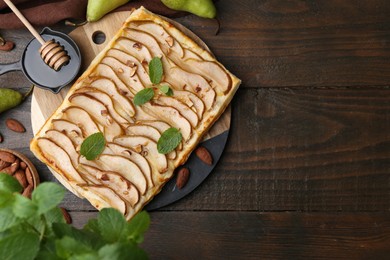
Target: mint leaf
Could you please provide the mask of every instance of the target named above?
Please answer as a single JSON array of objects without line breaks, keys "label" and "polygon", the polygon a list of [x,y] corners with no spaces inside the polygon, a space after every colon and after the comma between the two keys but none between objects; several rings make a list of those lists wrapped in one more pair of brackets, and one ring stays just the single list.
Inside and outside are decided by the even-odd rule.
[{"label": "mint leaf", "polygon": [[98,251],[99,259],[102,260],[120,260],[125,259],[127,260],[132,259],[137,260],[148,259],[148,258],[145,252],[134,244],[122,243],[113,243],[115,244],[110,244],[106,245],[103,247]]},{"label": "mint leaf", "polygon": [[173,92],[171,88],[167,85],[161,85],[163,86],[159,86],[160,91],[166,95],[167,96],[173,96]]},{"label": "mint leaf", "polygon": [[[98,253],[100,260],[112,260],[121,259],[120,256],[120,251],[121,245],[117,243],[113,243],[115,244],[107,244],[101,248],[99,249]],[[122,259],[124,259],[123,257]]]},{"label": "mint leaf", "polygon": [[142,90],[138,91],[134,97],[134,101],[133,99],[135,105],[139,106],[146,103],[147,102],[151,100],[154,96],[154,92],[153,88],[146,88]]},{"label": "mint leaf", "polygon": [[105,244],[104,243],[99,234],[85,230],[86,229],[80,230],[75,228],[65,223],[54,223],[53,226],[53,230],[55,234],[58,238],[61,238],[67,236],[75,239],[83,243],[87,246],[96,250]]},{"label": "mint leaf", "polygon": [[163,73],[163,67],[161,59],[157,57],[154,57],[149,63],[149,77],[152,83],[155,84],[159,84],[161,81]]},{"label": "mint leaf", "polygon": [[14,197],[14,194],[8,191],[2,190],[0,190],[0,207],[3,207],[1,206],[6,205],[13,201]]},{"label": "mint leaf", "polygon": [[157,146],[158,152],[162,154],[166,154],[174,150],[180,143],[182,139],[182,135],[178,129],[172,127],[163,132],[158,141]]},{"label": "mint leaf", "polygon": [[84,156],[87,160],[93,160],[97,158],[103,151],[105,147],[106,142],[103,133],[99,132],[98,132],[89,136],[85,139],[81,145],[80,152],[80,154]]},{"label": "mint leaf", "polygon": [[[18,219],[13,213],[12,209],[12,205],[10,202],[10,205],[2,206],[0,209],[0,232],[2,232],[18,224],[19,223]],[[1,256],[0,258],[1,260]]]},{"label": "mint leaf", "polygon": [[84,244],[79,241],[78,241],[73,238],[66,236],[61,239],[57,239],[55,243],[56,247],[57,256],[67,259],[73,256],[73,255],[86,254],[91,253],[94,251],[92,249],[88,247]]},{"label": "mint leaf", "polygon": [[22,190],[22,187],[16,179],[9,175],[5,173],[0,173],[0,191],[19,192],[23,191]]},{"label": "mint leaf", "polygon": [[14,234],[13,234],[4,238],[0,240],[0,259],[21,259],[25,260],[34,259],[38,252],[40,243],[38,234],[27,232],[19,232]]},{"label": "mint leaf", "polygon": [[29,199],[19,194],[16,194],[15,197],[15,201],[13,205],[13,212],[17,217],[22,218],[27,218],[37,213],[37,206]]},{"label": "mint leaf", "polygon": [[73,255],[73,256],[68,259],[70,260],[94,260],[98,259],[96,253],[83,253],[85,254]]},{"label": "mint leaf", "polygon": [[126,233],[127,238],[132,240],[137,243],[142,243],[144,238],[143,235],[145,231],[149,228],[150,222],[150,217],[146,211],[143,211],[135,215],[131,221],[127,223],[126,229]]},{"label": "mint leaf", "polygon": [[42,214],[56,207],[62,200],[64,198],[65,192],[64,188],[59,185],[55,183],[50,183],[46,182],[39,185],[37,187],[33,192],[32,195],[32,201],[37,205],[38,209],[38,214]]},{"label": "mint leaf", "polygon": [[65,220],[62,212],[60,208],[56,207],[48,211],[44,214],[47,224],[51,225],[50,226],[54,223],[65,223]]},{"label": "mint leaf", "polygon": [[98,224],[101,235],[105,241],[109,242],[113,242],[118,241],[126,225],[126,221],[123,215],[117,210],[113,208],[103,208],[99,213],[97,220],[98,220]]}]

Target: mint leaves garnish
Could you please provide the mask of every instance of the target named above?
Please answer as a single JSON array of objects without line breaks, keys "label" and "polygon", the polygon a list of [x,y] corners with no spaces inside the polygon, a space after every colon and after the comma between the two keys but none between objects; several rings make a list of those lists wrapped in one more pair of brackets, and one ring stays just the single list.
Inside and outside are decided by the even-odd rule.
[{"label": "mint leaves garnish", "polygon": [[98,214],[97,219],[90,219],[83,229],[77,229],[66,223],[58,205],[64,197],[65,190],[58,184],[46,182],[41,184],[33,191],[31,200],[19,194],[21,186],[16,185],[13,177],[3,173],[0,177],[0,195],[8,200],[0,200],[0,259],[111,259],[115,260],[128,259],[147,259],[147,254],[137,245],[143,241],[144,233],[149,228],[150,220],[148,213],[144,211],[139,213],[128,223],[125,218],[120,212],[112,208],[102,209]]},{"label": "mint leaves garnish", "polygon": [[178,129],[172,127],[163,132],[158,141],[157,146],[158,152],[162,154],[166,154],[174,150],[180,143],[182,139],[182,135]]},{"label": "mint leaves garnish", "polygon": [[163,73],[163,67],[162,63],[161,58],[157,57],[154,57],[149,63],[149,77],[152,83],[155,84],[159,84],[161,81]]},{"label": "mint leaves garnish", "polygon": [[166,95],[169,96],[173,96],[173,92],[171,88],[167,85],[162,85],[160,86],[159,87],[160,91]]},{"label": "mint leaves garnish", "polygon": [[106,142],[103,133],[99,132],[98,132],[89,136],[85,139],[81,145],[80,150],[80,154],[84,156],[87,160],[93,160],[97,158],[103,151],[105,147]]},{"label": "mint leaves garnish", "polygon": [[151,100],[154,96],[154,92],[153,88],[146,88],[142,90],[136,93],[136,94],[134,97],[134,104],[138,106],[142,105]]}]

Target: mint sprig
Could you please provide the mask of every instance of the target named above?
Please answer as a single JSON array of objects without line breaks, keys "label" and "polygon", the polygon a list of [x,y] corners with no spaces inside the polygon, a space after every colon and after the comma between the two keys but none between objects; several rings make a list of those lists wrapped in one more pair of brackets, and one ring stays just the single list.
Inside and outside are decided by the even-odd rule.
[{"label": "mint sprig", "polygon": [[[19,192],[21,188],[19,184],[15,184],[13,177],[6,174],[0,174],[0,195],[8,198],[0,203],[0,259],[111,259],[115,260],[126,259],[147,259],[146,253],[137,246],[143,239],[143,234],[149,228],[150,220],[147,212],[138,213],[129,223],[120,212],[112,208],[105,208],[100,211],[96,219],[90,219],[83,229],[77,229],[66,223],[58,205],[63,198],[65,191],[60,185],[53,183],[42,183],[33,191],[31,200],[22,196]],[[50,203],[48,198],[53,199]]]},{"label": "mint sprig", "polygon": [[182,135],[180,131],[177,129],[172,127],[163,132],[158,141],[157,146],[158,152],[162,154],[165,154],[169,153],[175,149],[180,143],[182,139]]},{"label": "mint sprig", "polygon": [[153,88],[146,88],[142,90],[136,93],[136,94],[134,97],[134,104],[138,106],[142,105],[151,100],[154,96],[154,92]]},{"label": "mint sprig", "polygon": [[163,67],[162,63],[161,58],[157,57],[154,57],[149,63],[149,75],[150,81],[154,84],[158,84],[161,82],[163,73]]},{"label": "mint sprig", "polygon": [[105,147],[106,142],[103,133],[99,132],[97,132],[87,137],[82,143],[80,149],[80,154],[84,156],[87,160],[93,160],[97,158],[103,151]]},{"label": "mint sprig", "polygon": [[173,92],[171,88],[167,85],[161,85],[160,87],[159,85],[159,90],[163,93],[168,96],[173,96]]}]

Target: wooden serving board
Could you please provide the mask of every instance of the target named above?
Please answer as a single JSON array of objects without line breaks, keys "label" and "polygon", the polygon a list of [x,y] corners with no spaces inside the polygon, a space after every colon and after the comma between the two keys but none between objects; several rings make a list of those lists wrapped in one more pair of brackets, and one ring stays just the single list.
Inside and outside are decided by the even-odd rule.
[{"label": "wooden serving board", "polygon": [[[185,167],[189,168],[191,172],[191,176],[185,187],[180,190],[176,188],[175,182],[175,178],[171,179],[164,187],[160,193],[146,206],[146,210],[153,210],[167,205],[182,198],[191,192],[202,183],[211,172],[221,156],[227,140],[230,127],[231,117],[231,108],[229,105],[226,110],[214,125],[204,137],[202,145],[208,149],[213,157],[213,165],[209,166],[203,163],[193,154],[189,158],[185,164]],[[122,24],[130,14],[130,12],[117,12],[109,15],[97,22],[87,24],[77,28],[69,34],[76,43],[80,49],[82,60],[81,73],[86,69],[97,54],[101,51],[120,28]],[[70,86],[66,86],[59,94],[54,94],[49,91],[38,88],[35,88],[32,97],[31,112],[32,128],[35,135],[45,122],[62,103]],[[173,21],[168,20],[194,40],[205,49],[209,50],[206,44],[202,41],[193,33],[183,26]],[[97,33],[103,33],[107,39],[101,44],[96,44],[93,40],[93,36]]]},{"label": "wooden serving board", "polygon": [[[81,53],[82,59],[81,73],[86,70],[90,63],[94,58],[106,45],[113,37],[122,25],[131,12],[118,12],[107,15],[107,16],[97,22],[89,23],[74,30],[69,34],[79,47]],[[32,128],[35,135],[45,122],[61,104],[68,91],[70,86],[63,89],[59,94],[54,94],[48,91],[35,87],[32,98],[31,110]],[[214,125],[207,134],[203,140],[207,140],[224,132],[230,128],[231,110],[229,106],[219,120]],[[174,25],[194,40],[201,46],[206,49],[209,50],[207,46],[204,42],[188,29],[176,22],[170,20]],[[101,44],[94,43],[93,38],[96,33],[103,33],[107,39]]]}]

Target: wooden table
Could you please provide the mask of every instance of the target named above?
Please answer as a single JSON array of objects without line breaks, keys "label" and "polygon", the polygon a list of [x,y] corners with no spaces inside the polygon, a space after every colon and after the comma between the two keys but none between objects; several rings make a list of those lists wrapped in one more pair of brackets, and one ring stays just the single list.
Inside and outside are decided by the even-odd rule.
[{"label": "wooden table", "polygon": [[[143,245],[152,259],[214,258],[219,259],[301,258],[328,258],[332,257],[378,259],[388,258],[390,249],[390,2],[385,0],[267,1],[243,1],[223,0],[217,4],[222,27],[219,36],[214,36],[215,22],[189,16],[177,20],[198,34],[229,69],[242,79],[243,83],[233,101],[232,127],[227,147],[214,172],[199,188],[181,201],[151,213],[152,223]],[[30,117],[30,98],[22,106],[0,115],[0,131],[6,139],[0,146],[15,149],[25,153],[37,165],[42,181],[54,180],[47,168],[33,157],[28,147],[32,133]],[[80,227],[97,212],[87,203],[68,193],[63,205],[70,210],[75,226]],[[25,30],[0,31],[5,37],[17,43],[17,48],[9,53],[0,53],[0,63],[18,60],[31,35]],[[19,71],[0,76],[0,86],[26,91],[30,84]],[[6,129],[4,120],[9,117],[17,118],[27,127],[27,134],[18,134]],[[61,25],[54,28],[66,31],[70,30]]]}]

